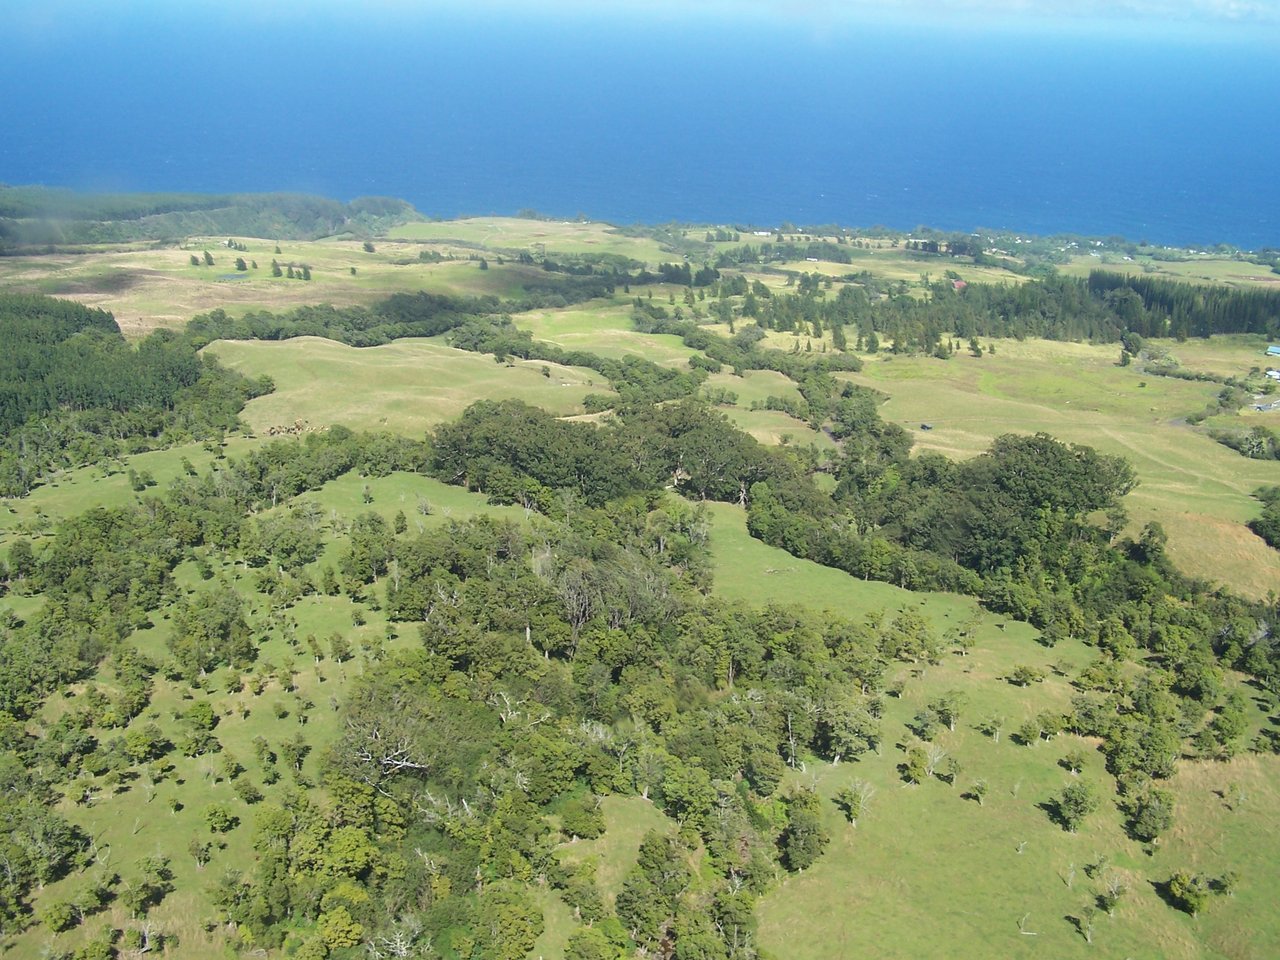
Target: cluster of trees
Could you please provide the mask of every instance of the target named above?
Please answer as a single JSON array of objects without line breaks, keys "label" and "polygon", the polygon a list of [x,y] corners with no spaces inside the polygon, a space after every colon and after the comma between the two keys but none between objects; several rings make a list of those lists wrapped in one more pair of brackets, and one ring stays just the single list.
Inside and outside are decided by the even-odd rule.
[{"label": "cluster of trees", "polygon": [[[503,301],[494,296],[466,297],[424,292],[394,294],[370,307],[358,306],[337,307],[327,304],[303,306],[283,314],[253,310],[236,319],[219,309],[194,317],[187,325],[187,333],[202,345],[217,339],[249,340],[280,340],[303,336],[320,336],[357,347],[376,346],[407,337],[428,337],[445,333],[477,318],[548,307],[557,307],[602,295],[612,290],[610,282],[572,277],[550,277],[543,281],[526,282],[527,295],[519,300]],[[289,266],[290,275],[309,280],[310,268]],[[273,261],[273,272],[280,269]]]},{"label": "cluster of trees", "polygon": [[820,333],[850,328],[869,350],[871,340],[892,340],[894,351],[936,353],[950,338],[1001,337],[1117,342],[1126,337],[1182,337],[1247,332],[1279,337],[1280,295],[1272,291],[1235,290],[1096,271],[1087,280],[1051,275],[1033,282],[1009,285],[969,283],[959,290],[948,278],[929,283],[924,299],[907,290],[863,282],[843,286],[833,299],[812,284],[792,295],[744,300],[742,316],[752,316],[766,329]]},{"label": "cluster of trees", "polygon": [[1268,460],[1280,460],[1280,435],[1270,428],[1260,425],[1256,425],[1245,431],[1211,431],[1211,435],[1214,439],[1251,459]]},{"label": "cluster of trees", "polygon": [[1254,492],[1254,497],[1262,502],[1263,508],[1261,516],[1249,522],[1250,529],[1274,548],[1280,549],[1280,485],[1260,488]]},{"label": "cluster of trees", "polygon": [[[709,359],[714,365],[713,373],[728,365],[737,376],[753,370],[772,370],[798,381],[814,375],[843,371],[851,372],[861,370],[862,364],[858,358],[844,353],[814,354],[789,353],[762,347],[759,342],[765,335],[762,327],[755,323],[746,324],[730,337],[726,338],[689,320],[671,318],[664,307],[637,298],[632,318],[633,327],[639,332],[678,335],[684,344],[703,353],[703,362]],[[699,361],[694,357],[691,364]]]},{"label": "cluster of trees", "polygon": [[515,502],[549,511],[559,491],[567,491],[595,506],[622,495],[659,491],[668,485],[695,498],[747,503],[754,484],[770,481],[786,501],[820,513],[824,502],[798,460],[790,454],[762,446],[704,403],[688,399],[676,403],[635,406],[604,426],[562,420],[519,401],[481,401],[471,406],[458,421],[440,427],[432,438],[432,471],[441,479],[487,493],[503,502]]},{"label": "cluster of trees", "polygon": [[177,442],[219,437],[239,425],[238,415],[247,400],[272,389],[269,381],[251,381],[198,354],[198,343],[189,337],[159,330],[133,347],[125,341],[109,313],[46,297],[0,294],[0,335],[6,346],[0,361],[0,496],[23,496],[51,470],[104,460]]},{"label": "cluster of trees", "polygon": [[[370,523],[367,543],[353,543],[343,568],[357,591],[381,583],[392,618],[418,624],[419,647],[369,666],[343,707],[342,736],[325,757],[327,802],[296,794],[261,807],[254,870],[226,876],[217,898],[250,945],[276,946],[292,924],[329,949],[401,939],[466,956],[524,956],[543,926],[529,883],[549,882],[585,922],[568,946],[572,956],[620,958],[640,947],[672,956],[756,957],[753,903],[781,870],[804,870],[827,843],[814,794],[802,788],[779,790],[785,771],[808,757],[849,758],[882,748],[881,701],[890,664],[942,646],[917,612],[859,622],[776,607],[754,610],[705,598],[690,571],[705,563],[706,526],[695,507],[654,494],[565,509],[532,527],[480,517],[417,536]],[[565,867],[552,852],[564,838],[597,836],[604,828],[599,798],[612,794],[647,796],[675,820],[677,832],[648,834],[611,910],[589,865]]]},{"label": "cluster of trees", "polygon": [[[747,504],[752,534],[796,554],[858,575],[911,587],[956,590],[982,597],[988,608],[1029,621],[1040,628],[1048,645],[1065,636],[1083,637],[1127,659],[1145,648],[1168,670],[1170,686],[1211,704],[1221,685],[1204,672],[1220,660],[1273,685],[1280,683],[1280,656],[1269,636],[1277,611],[1214,590],[1179,575],[1164,555],[1164,531],[1152,523],[1135,542],[1118,538],[1126,520],[1119,501],[1135,482],[1125,461],[1040,435],[999,437],[987,454],[958,464],[934,454],[911,458],[904,432],[878,421],[874,396],[847,386],[823,396],[817,380],[808,395],[825,403],[831,431],[843,444],[833,497],[817,492],[804,462],[790,452],[764,449],[695,401],[629,412],[603,430],[562,423],[519,404],[481,404],[435,437],[436,474],[544,510],[560,486],[591,502],[669,484],[691,496]],[[1204,744],[1209,753],[1226,746],[1221,728],[1207,723]],[[607,481],[594,480],[589,464],[604,464]]]},{"label": "cluster of trees", "polygon": [[1280,335],[1280,292],[1264,289],[1186,284],[1175,280],[1097,270],[1090,273],[1087,283],[1091,294],[1104,300],[1124,322],[1125,329],[1143,336],[1185,338],[1191,336],[1203,337],[1229,333],[1253,333],[1273,337]]},{"label": "cluster of trees", "polygon": [[449,331],[475,314],[495,312],[500,306],[497,298],[465,298],[421,292],[414,294],[397,294],[371,307],[355,306],[337,307],[327,304],[299,307],[283,315],[264,311],[250,311],[240,318],[232,318],[220,309],[194,317],[187,325],[187,333],[202,344],[218,339],[245,339],[280,340],[303,336],[319,336],[358,347],[382,345],[398,338],[434,336]]},{"label": "cluster of trees", "polygon": [[696,370],[681,372],[631,354],[617,360],[581,350],[566,350],[553,343],[535,340],[528,331],[519,330],[508,316],[476,318],[466,322],[452,332],[450,343],[460,349],[493,354],[499,362],[515,357],[583,367],[597,371],[616,390],[616,396],[607,394],[590,394],[583,400],[589,411],[596,412],[615,407],[625,407],[693,396],[706,378],[706,371]]}]

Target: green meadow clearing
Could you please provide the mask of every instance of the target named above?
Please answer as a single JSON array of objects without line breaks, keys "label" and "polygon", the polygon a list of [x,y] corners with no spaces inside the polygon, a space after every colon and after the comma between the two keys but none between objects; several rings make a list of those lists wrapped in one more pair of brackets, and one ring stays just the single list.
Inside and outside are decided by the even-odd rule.
[{"label": "green meadow clearing", "polygon": [[[550,252],[577,254],[593,253],[619,255],[656,266],[659,261],[672,259],[672,253],[650,238],[628,236],[609,224],[573,221],[553,221],[506,217],[479,217],[448,221],[413,222],[395,228],[389,232],[392,239],[445,244],[454,244],[512,254]],[[691,229],[690,236],[699,236],[699,230]]]},{"label": "green meadow clearing", "polygon": [[582,414],[582,398],[590,393],[610,393],[610,389],[594,371],[535,361],[494,362],[494,357],[460,350],[432,340],[410,339],[376,347],[358,349],[320,338],[308,337],[285,341],[219,341],[206,348],[228,366],[250,377],[272,376],[276,391],[250,402],[242,417],[255,431],[265,432],[274,427],[289,427],[299,420],[316,427],[337,423],[356,429],[383,430],[418,437],[439,423],[456,418],[472,403],[481,399],[520,399],[560,415]]}]

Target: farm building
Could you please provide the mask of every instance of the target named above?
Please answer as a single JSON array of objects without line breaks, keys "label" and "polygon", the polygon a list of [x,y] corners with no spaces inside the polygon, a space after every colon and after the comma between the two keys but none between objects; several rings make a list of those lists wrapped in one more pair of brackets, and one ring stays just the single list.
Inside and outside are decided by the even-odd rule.
[{"label": "farm building", "polygon": [[1280,345],[1269,345],[1266,351],[1266,356],[1280,356]]}]

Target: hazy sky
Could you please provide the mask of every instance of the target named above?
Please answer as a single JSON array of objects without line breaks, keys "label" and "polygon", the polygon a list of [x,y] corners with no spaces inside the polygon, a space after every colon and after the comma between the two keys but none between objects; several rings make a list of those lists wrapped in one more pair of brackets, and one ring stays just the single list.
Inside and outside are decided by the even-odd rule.
[{"label": "hazy sky", "polygon": [[404,20],[496,12],[528,18],[564,16],[593,19],[612,17],[682,19],[693,17],[730,18],[773,18],[791,22],[814,21],[831,24],[889,20],[908,23],[929,23],[944,20],[974,26],[1000,28],[1033,28],[1068,23],[1104,30],[1135,22],[1157,30],[1182,24],[1216,27],[1280,27],[1280,0],[607,0],[470,0],[465,5],[449,0],[223,0],[213,4],[176,3],[165,0],[122,0],[108,5],[92,0],[7,0],[5,12],[20,32],[43,32],[74,28],[77,23],[142,13],[197,22],[202,18],[234,16],[255,20],[291,20],[300,25],[316,15],[356,19],[392,17]]}]

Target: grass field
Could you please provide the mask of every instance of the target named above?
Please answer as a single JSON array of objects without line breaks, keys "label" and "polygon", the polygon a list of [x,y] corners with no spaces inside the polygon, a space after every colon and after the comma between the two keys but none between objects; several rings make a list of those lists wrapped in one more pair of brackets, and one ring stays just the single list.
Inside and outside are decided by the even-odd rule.
[{"label": "grass field", "polygon": [[1167,279],[1173,279],[1196,283],[1224,284],[1229,286],[1280,289],[1280,274],[1272,273],[1268,267],[1243,261],[1219,258],[1203,254],[1176,261],[1156,260],[1148,256],[1139,255],[1128,261],[1112,256],[1103,258],[1086,255],[1074,257],[1068,264],[1058,268],[1065,274],[1086,277],[1092,270],[1106,270],[1133,275],[1146,275]]},{"label": "grass field", "polygon": [[[532,254],[608,254],[624,256],[655,267],[660,262],[677,260],[679,256],[649,238],[626,236],[610,225],[596,222],[553,221],[504,217],[479,217],[448,221],[415,222],[402,225],[390,231],[390,238],[443,244],[456,243],[498,251],[525,252]],[[690,235],[698,236],[695,229]]]},{"label": "grass field", "polygon": [[916,284],[927,278],[934,281],[942,278],[945,271],[952,271],[967,282],[1002,283],[1022,283],[1025,279],[1000,267],[976,265],[970,262],[943,257],[917,255],[898,249],[890,249],[870,251],[855,250],[853,262],[849,264],[826,260],[810,261],[806,260],[790,261],[769,265],[776,269],[792,273],[816,272],[833,277],[866,272],[877,278]]},{"label": "grass field", "polygon": [[584,413],[582,398],[589,393],[610,393],[610,388],[594,371],[532,361],[496,364],[492,356],[463,351],[429,340],[402,340],[380,347],[355,348],[327,340],[309,337],[279,342],[249,341],[219,341],[206,348],[228,366],[252,377],[269,374],[277,384],[274,392],[250,402],[242,417],[253,429],[262,432],[303,420],[315,427],[338,423],[357,429],[387,430],[417,437],[438,423],[457,417],[467,406],[480,399],[521,399],[561,415]]},{"label": "grass field", "polygon": [[[790,779],[815,786],[826,800],[854,779],[869,780],[877,789],[868,812],[854,829],[830,802],[823,807],[832,845],[815,866],[786,880],[760,904],[761,945],[780,957],[826,960],[849,956],[982,958],[996,956],[1267,957],[1280,935],[1265,904],[1280,878],[1265,822],[1280,812],[1280,761],[1273,757],[1244,757],[1225,765],[1186,761],[1172,784],[1178,803],[1177,828],[1150,856],[1122,831],[1122,816],[1114,804],[1114,785],[1093,742],[1067,735],[1026,747],[1009,737],[1022,721],[1046,709],[1065,709],[1073,691],[1065,679],[1095,655],[1076,641],[1043,648],[1029,626],[981,614],[967,597],[916,593],[854,578],[795,558],[749,537],[740,508],[710,504],[716,593],[753,604],[794,603],[851,617],[917,604],[939,629],[979,616],[976,650],[923,671],[903,663],[896,670],[908,683],[903,698],[885,700],[886,748],[851,763],[811,765]],[[928,700],[954,688],[966,694],[967,705],[955,732],[942,731],[935,741],[963,765],[956,787],[935,779],[916,787],[904,785],[897,771],[909,733],[904,725]],[[1194,920],[1164,904],[1153,885],[1181,868],[1241,872],[1240,894],[1216,899],[1207,914]],[[1085,775],[1109,798],[1077,835],[1056,826],[1043,806],[1072,779],[1057,761],[1075,746],[1090,757]],[[1100,886],[1084,872],[1103,853],[1131,889],[1114,916],[1097,919],[1093,946],[1087,943],[1074,921]],[[1019,664],[1038,666],[1049,675],[1043,684],[1021,689],[1000,679]],[[974,729],[989,714],[1006,718],[999,744]],[[1249,801],[1233,813],[1217,791],[1237,782]],[[982,806],[964,795],[978,777],[991,788]]]},{"label": "grass field", "polygon": [[[1249,494],[1261,485],[1280,483],[1280,463],[1249,460],[1184,424],[1181,418],[1204,407],[1221,389],[1219,385],[1141,375],[1135,368],[1115,366],[1116,347],[1036,341],[997,341],[997,353],[977,360],[962,352],[948,361],[880,355],[851,379],[889,394],[880,414],[911,431],[917,450],[934,450],[951,457],[967,457],[983,451],[998,434],[1044,431],[1069,442],[1090,445],[1105,453],[1123,455],[1134,465],[1140,484],[1125,500],[1135,530],[1150,520],[1158,520],[1168,532],[1170,554],[1183,571],[1223,584],[1246,595],[1261,597],[1280,584],[1280,555],[1242,525],[1260,510]],[[1216,338],[1203,348],[1217,358],[1207,365],[1227,370],[1232,356],[1239,357],[1239,374],[1258,362],[1249,344],[1230,348],[1228,338]],[[1190,369],[1197,369],[1195,344],[1170,344]],[[920,431],[921,422],[932,424],[932,431]]]},{"label": "grass field", "polygon": [[[1185,761],[1171,784],[1177,802],[1177,828],[1151,855],[1124,833],[1114,791],[1095,741],[1064,735],[1026,747],[1009,735],[1022,721],[1046,710],[1065,710],[1073,690],[1065,679],[1095,655],[1078,642],[1060,643],[1051,650],[1034,643],[1030,627],[982,615],[973,653],[924,670],[900,663],[898,674],[908,681],[903,698],[885,700],[885,749],[836,766],[818,763],[789,775],[793,783],[815,786],[826,801],[855,779],[870,782],[877,791],[855,829],[830,801],[823,806],[824,823],[832,839],[826,854],[810,869],[787,878],[759,904],[761,945],[778,957],[824,960],[855,956],[976,958],[1007,957],[1262,958],[1272,956],[1280,937],[1275,911],[1268,906],[1280,877],[1268,823],[1280,813],[1280,759],[1247,756],[1224,765]],[[725,510],[716,510],[713,531],[718,590],[762,602],[778,599],[849,614],[917,599],[934,618],[973,609],[961,598],[913,595],[877,584],[860,584],[835,571],[796,570],[790,583],[759,571],[769,547],[741,544]],[[968,699],[955,732],[944,729],[933,740],[962,766],[955,786],[934,778],[918,786],[905,785],[897,768],[912,737],[905,724],[929,699],[957,689]],[[1203,916],[1193,919],[1163,903],[1155,886],[1183,867],[1218,875],[1229,868],[1240,872],[1240,893],[1217,898]],[[1083,774],[1107,799],[1077,834],[1068,833],[1052,821],[1047,806],[1073,778],[1058,762],[1072,747],[1084,750],[1089,760]],[[1104,856],[1129,889],[1113,916],[1099,915],[1090,945],[1077,923],[1102,887],[1084,869]],[[1000,679],[1019,664],[1037,666],[1049,674],[1045,683],[1022,689]],[[979,720],[995,714],[1006,720],[999,743],[975,729]],[[1219,792],[1234,781],[1249,799],[1233,813]],[[982,806],[967,792],[979,777],[990,787]]]},{"label": "grass field", "polygon": [[617,359],[630,355],[639,356],[660,364],[688,370],[688,358],[697,352],[682,343],[679,337],[667,334],[643,334],[635,332],[631,320],[632,309],[629,303],[598,301],[590,305],[577,306],[558,310],[537,310],[519,314],[515,319],[519,329],[530,331],[535,339],[555,344],[567,350],[582,350]]},{"label": "grass field", "polygon": [[[282,241],[277,254],[274,240],[239,238],[249,249],[243,253],[223,247],[225,238],[193,238],[183,244],[159,248],[108,250],[98,253],[0,257],[0,285],[6,289],[64,297],[112,312],[125,335],[137,338],[159,327],[180,327],[197,314],[219,308],[234,316],[261,309],[282,312],[303,304],[367,305],[398,291],[429,290],[446,294],[518,297],[524,292],[522,284],[542,271],[522,264],[491,262],[485,271],[466,249],[444,251],[462,258],[435,263],[418,260],[421,244],[380,242],[373,253],[364,252],[361,242],[348,240]],[[312,271],[311,281],[271,277],[271,260],[276,259],[283,267],[306,264]],[[216,258],[214,267],[191,266],[190,256],[201,256],[206,249]],[[236,257],[257,262],[258,267],[239,274],[233,266]]]}]

